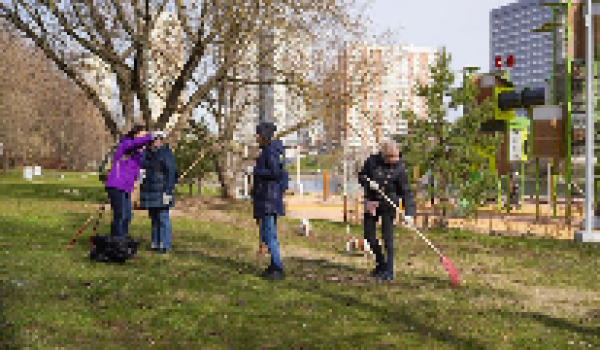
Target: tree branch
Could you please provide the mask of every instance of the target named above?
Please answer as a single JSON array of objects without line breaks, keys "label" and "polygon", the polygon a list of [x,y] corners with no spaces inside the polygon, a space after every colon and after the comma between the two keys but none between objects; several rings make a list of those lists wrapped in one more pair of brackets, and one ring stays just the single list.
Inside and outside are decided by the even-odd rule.
[{"label": "tree branch", "polygon": [[57,66],[61,70],[78,85],[99,110],[105,121],[107,127],[113,135],[119,135],[119,130],[110,113],[100,98],[97,92],[91,87],[70,67],[51,49],[46,41],[38,36],[30,27],[25,24],[19,16],[6,8],[5,4],[0,3],[0,9],[6,11],[8,20],[17,28],[27,34],[30,39],[34,41],[47,57],[54,62]]}]

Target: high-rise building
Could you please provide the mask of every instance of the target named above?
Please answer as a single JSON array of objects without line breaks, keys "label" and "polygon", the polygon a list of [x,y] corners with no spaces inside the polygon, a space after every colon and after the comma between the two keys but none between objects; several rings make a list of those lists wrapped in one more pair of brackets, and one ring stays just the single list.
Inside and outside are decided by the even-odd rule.
[{"label": "high-rise building", "polygon": [[[427,118],[428,111],[425,99],[416,95],[414,88],[417,82],[427,84],[430,80],[430,66],[434,63],[439,52],[436,48],[395,45],[375,45],[363,42],[358,42],[345,46],[339,57],[338,68],[342,77],[340,85],[346,90],[350,85],[364,90],[351,101],[349,106],[341,110],[337,119],[330,124],[326,133],[328,138],[332,140],[333,144],[348,147],[352,149],[372,150],[382,141],[393,136],[408,133],[407,122],[402,116],[402,110],[412,110],[419,118]],[[341,129],[346,131],[345,140],[342,139]],[[348,122],[347,128],[342,127]]]},{"label": "high-rise building", "polygon": [[539,4],[545,0],[520,0],[520,1],[494,9],[490,13],[490,71],[496,70],[496,57],[500,56],[502,69],[507,69],[506,62],[509,55],[514,56],[514,66],[510,72],[510,78],[518,91],[525,87],[543,87],[552,73],[552,54],[553,46],[551,33],[537,33],[531,31],[540,27],[543,23],[552,21],[552,10]]},{"label": "high-rise building", "polygon": [[[262,114],[269,115],[268,109],[272,108],[272,120],[277,126],[279,131],[290,128],[306,118],[308,111],[307,103],[298,87],[285,84],[286,76],[280,72],[291,72],[302,75],[304,79],[310,74],[312,66],[310,41],[298,35],[284,37],[285,33],[281,30],[274,30],[272,38],[275,71],[271,78],[277,82],[268,93],[261,94],[260,86],[256,84],[246,84],[236,94],[234,101],[227,99],[226,104],[233,107],[231,111],[237,110],[240,114],[240,120],[234,133],[234,140],[244,143],[253,143],[255,139],[255,127],[259,122]],[[254,81],[264,78],[260,75],[261,67],[257,59],[260,43],[252,42],[248,46],[236,70],[233,74],[236,79]],[[289,147],[308,142],[310,127],[283,137],[284,145]],[[260,106],[264,103],[271,103],[273,107],[265,106]]]},{"label": "high-rise building", "polygon": [[[167,95],[170,91],[174,81],[178,76],[183,64],[184,54],[182,36],[182,28],[176,14],[168,11],[163,11],[157,21],[150,35],[150,55],[148,64],[149,72],[150,89],[149,93],[151,117],[155,122],[162,112],[166,103]],[[173,124],[179,116],[174,115],[170,122]]]}]

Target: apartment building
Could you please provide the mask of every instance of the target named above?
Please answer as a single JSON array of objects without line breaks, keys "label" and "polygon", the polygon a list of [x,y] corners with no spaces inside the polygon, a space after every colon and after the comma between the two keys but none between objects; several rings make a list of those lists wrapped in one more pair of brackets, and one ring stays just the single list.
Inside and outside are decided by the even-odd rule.
[{"label": "apartment building", "polygon": [[[278,82],[272,89],[273,97],[260,101],[260,85],[246,85],[235,94],[235,98],[227,101],[227,107],[232,106],[231,112],[239,113],[240,120],[234,133],[234,140],[246,144],[255,143],[255,127],[260,122],[261,104],[272,103],[273,117],[273,121],[278,126],[278,131],[288,129],[307,117],[309,109],[301,92],[297,88],[284,84],[286,77],[282,74],[274,74],[273,79]],[[308,40],[300,35],[284,37],[285,33],[281,30],[276,30],[273,36],[274,53],[273,58],[276,70],[287,72],[292,70],[305,78],[309,76],[312,70],[311,47]],[[260,66],[258,61],[259,45],[256,41],[249,45],[236,70],[231,75],[240,80],[255,81],[259,80]],[[311,135],[320,134],[317,126],[295,132],[283,138],[284,145],[290,148],[290,154],[292,156],[296,145],[309,143]]]},{"label": "apartment building", "polygon": [[[408,133],[407,122],[402,116],[402,110],[411,110],[421,118],[427,118],[428,112],[425,99],[416,95],[415,86],[417,82],[428,83],[430,79],[430,66],[434,63],[439,52],[437,48],[396,45],[375,45],[363,42],[359,42],[346,45],[339,56],[338,64],[341,78],[341,88],[354,94],[354,98],[349,105],[342,109],[338,117],[329,127],[327,134],[334,144],[356,150],[374,150],[383,139]],[[346,134],[343,140],[342,131]]]}]

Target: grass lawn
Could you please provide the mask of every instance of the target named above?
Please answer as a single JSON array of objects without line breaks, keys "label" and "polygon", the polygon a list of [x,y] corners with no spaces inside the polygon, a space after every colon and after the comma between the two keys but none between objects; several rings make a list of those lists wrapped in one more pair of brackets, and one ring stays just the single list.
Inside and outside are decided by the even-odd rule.
[{"label": "grass lawn", "polygon": [[[377,348],[493,349],[558,348],[600,348],[600,285],[597,278],[599,250],[597,246],[545,239],[492,237],[457,231],[431,232],[427,234],[461,270],[463,286],[451,289],[447,275],[433,252],[415,234],[397,229],[396,280],[390,283],[380,283],[366,276],[372,267],[371,258],[344,253],[345,225],[320,221],[313,222],[314,240],[296,235],[297,220],[281,219],[278,233],[288,277],[282,281],[266,281],[257,276],[268,262],[255,256],[259,236],[248,203],[227,203],[210,196],[199,197],[179,196],[172,215],[174,252],[167,257],[148,253],[150,225],[147,214],[135,213],[129,233],[142,241],[141,252],[125,265],[91,263],[88,258],[90,226],[69,252],[64,248],[105,195],[97,180],[74,175],[65,179],[42,179],[43,183],[27,183],[16,176],[0,176],[0,244],[2,248],[0,299],[0,348],[122,349],[142,348],[189,349],[321,348],[326,349]],[[109,218],[104,218],[99,231],[105,234],[109,229]],[[351,227],[351,234],[361,236],[361,227]],[[62,192],[66,189],[79,189],[79,196]]]}]

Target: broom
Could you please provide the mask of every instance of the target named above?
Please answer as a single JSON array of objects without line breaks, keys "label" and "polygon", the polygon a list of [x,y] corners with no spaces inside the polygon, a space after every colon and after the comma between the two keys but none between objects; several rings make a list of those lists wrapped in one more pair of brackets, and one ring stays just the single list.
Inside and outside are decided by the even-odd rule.
[{"label": "broom", "polygon": [[[444,267],[450,276],[452,285],[456,286],[460,284],[460,279],[459,274],[453,262],[440,252],[440,250],[433,245],[418,229],[411,224],[406,221],[407,226],[416,232],[436,253],[440,256],[441,262]],[[365,179],[368,180],[369,184],[372,189],[377,191],[398,211],[404,216],[404,211],[399,209],[388,197],[379,187],[378,184],[370,179],[365,175]]]}]

